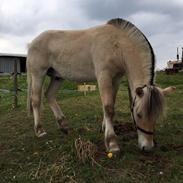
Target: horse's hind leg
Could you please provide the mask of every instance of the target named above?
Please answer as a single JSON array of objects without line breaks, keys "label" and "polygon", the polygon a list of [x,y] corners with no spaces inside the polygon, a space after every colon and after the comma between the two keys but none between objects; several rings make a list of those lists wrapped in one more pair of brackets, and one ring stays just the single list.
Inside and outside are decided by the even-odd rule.
[{"label": "horse's hind leg", "polygon": [[45,94],[48,100],[49,105],[53,112],[59,127],[61,130],[62,131],[67,134],[69,129],[68,124],[63,113],[60,108],[58,104],[57,103],[56,98],[56,94],[63,80],[61,78],[51,77],[51,80],[47,90]]},{"label": "horse's hind leg", "polygon": [[42,125],[40,121],[40,111],[42,95],[42,88],[44,77],[44,75],[39,73],[40,74],[32,74],[32,91],[31,89],[32,93],[31,98],[33,111],[34,119],[34,127],[36,136],[41,137],[45,135],[46,133],[44,129],[43,130]]},{"label": "horse's hind leg", "polygon": [[112,77],[111,77],[109,72],[106,71],[101,73],[97,76],[97,81],[98,81],[101,98],[103,107],[104,116],[103,120],[103,124],[105,127],[105,144],[107,151],[112,152],[116,152],[120,150],[118,145],[117,142],[116,135],[113,128],[112,121],[114,114],[114,110],[115,98],[116,92],[114,87],[113,86]]}]

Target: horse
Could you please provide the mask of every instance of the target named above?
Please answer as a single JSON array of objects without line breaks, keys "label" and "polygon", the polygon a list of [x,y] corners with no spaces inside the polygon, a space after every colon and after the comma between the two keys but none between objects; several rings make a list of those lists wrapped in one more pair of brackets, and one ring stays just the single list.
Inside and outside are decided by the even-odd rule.
[{"label": "horse", "polygon": [[164,113],[165,105],[165,95],[175,90],[174,86],[163,89],[156,86],[154,81],[155,73],[155,57],[153,49],[147,38],[135,25],[128,21],[123,19],[118,18],[110,20],[106,23],[98,26],[83,30],[49,30],[42,33],[33,40],[29,45],[26,65],[27,69],[28,92],[27,101],[28,112],[33,112],[34,120],[34,129],[37,137],[43,137],[46,133],[40,120],[40,111],[43,94],[42,90],[45,77],[47,74],[51,79],[47,90],[45,93],[49,105],[53,112],[60,129],[66,133],[69,131],[69,125],[64,115],[55,98],[57,92],[63,80],[67,80],[79,82],[97,81],[103,109],[103,115],[102,128],[104,132],[104,141],[107,152],[119,152],[120,150],[112,122],[114,114],[114,107],[116,96],[122,76],[126,75],[128,80],[131,100],[131,110],[132,118],[136,127],[138,138],[138,144],[141,150],[151,150],[154,146],[154,134],[155,124],[158,118]]}]

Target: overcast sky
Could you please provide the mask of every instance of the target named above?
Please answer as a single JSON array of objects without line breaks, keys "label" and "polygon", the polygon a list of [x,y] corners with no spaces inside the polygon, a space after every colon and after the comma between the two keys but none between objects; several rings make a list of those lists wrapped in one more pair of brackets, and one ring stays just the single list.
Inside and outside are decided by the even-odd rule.
[{"label": "overcast sky", "polygon": [[[156,68],[162,68],[166,67],[166,62],[170,59],[176,59],[176,47],[183,47],[183,0],[105,0],[0,0],[0,52],[11,53],[27,53],[27,44],[37,35],[41,32],[48,29],[81,29],[90,27],[105,23],[108,19],[121,17],[130,21],[138,27],[144,33],[151,43],[156,55],[157,63]],[[181,55],[181,49],[179,51]]]}]

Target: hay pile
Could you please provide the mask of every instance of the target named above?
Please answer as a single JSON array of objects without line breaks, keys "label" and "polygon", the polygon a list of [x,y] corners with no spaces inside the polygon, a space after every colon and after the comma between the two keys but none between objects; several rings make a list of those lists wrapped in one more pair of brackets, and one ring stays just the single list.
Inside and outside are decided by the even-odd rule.
[{"label": "hay pile", "polygon": [[77,155],[79,159],[82,163],[91,162],[93,164],[95,160],[94,160],[96,156],[97,152],[97,146],[91,142],[89,141],[85,141],[80,138],[77,138],[75,141],[75,147],[77,154]]}]

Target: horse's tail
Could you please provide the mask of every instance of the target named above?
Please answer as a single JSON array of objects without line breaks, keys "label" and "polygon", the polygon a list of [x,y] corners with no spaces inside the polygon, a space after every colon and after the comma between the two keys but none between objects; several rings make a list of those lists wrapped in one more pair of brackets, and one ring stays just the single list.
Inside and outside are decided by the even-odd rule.
[{"label": "horse's tail", "polygon": [[28,64],[28,63],[28,58],[26,64],[27,62],[26,67],[27,65],[27,108],[28,116],[30,116],[31,115],[33,110],[32,109],[31,92],[32,93],[31,89],[32,87],[32,80],[30,70]]}]

